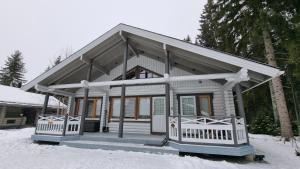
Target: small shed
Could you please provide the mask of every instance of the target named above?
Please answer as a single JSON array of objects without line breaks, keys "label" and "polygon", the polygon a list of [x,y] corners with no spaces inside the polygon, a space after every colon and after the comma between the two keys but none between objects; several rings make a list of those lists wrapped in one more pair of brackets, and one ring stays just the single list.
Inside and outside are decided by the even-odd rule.
[{"label": "small shed", "polygon": [[[38,94],[24,91],[19,88],[8,86],[0,85],[0,128],[13,128],[20,127],[26,125],[34,125],[37,113],[42,110],[42,107],[44,102],[45,96],[41,94]],[[55,98],[52,95],[49,99],[49,105],[48,113],[59,113],[65,111],[66,105],[62,102]]]}]

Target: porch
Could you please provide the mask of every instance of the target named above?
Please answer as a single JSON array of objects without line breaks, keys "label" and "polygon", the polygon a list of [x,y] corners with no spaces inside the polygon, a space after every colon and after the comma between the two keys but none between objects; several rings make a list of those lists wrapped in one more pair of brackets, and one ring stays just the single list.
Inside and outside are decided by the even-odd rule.
[{"label": "porch", "polygon": [[178,154],[182,152],[219,155],[242,156],[254,154],[254,150],[252,146],[247,143],[244,119],[239,117],[217,118],[199,117],[197,118],[187,117],[169,116],[169,126],[170,131],[168,140],[165,134],[160,135],[131,133],[124,133],[122,138],[118,137],[118,132],[86,132],[82,135],[79,135],[81,117],[61,116],[51,116],[40,116],[36,130],[36,134],[32,136],[32,140],[37,141],[57,142],[61,145],[66,145],[72,147],[93,149],[116,150],[121,150],[139,152],[145,152],[163,154]]}]

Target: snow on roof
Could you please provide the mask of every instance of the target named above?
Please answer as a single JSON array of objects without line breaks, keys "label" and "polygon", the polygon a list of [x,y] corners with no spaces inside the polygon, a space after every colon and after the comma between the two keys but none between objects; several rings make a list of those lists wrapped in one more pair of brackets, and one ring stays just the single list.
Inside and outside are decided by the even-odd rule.
[{"label": "snow on roof", "polygon": [[[29,106],[38,107],[42,107],[44,103],[45,95],[28,92],[21,90],[23,89],[8,86],[0,85],[0,104],[10,105]],[[62,107],[67,107],[64,104],[52,96],[49,97],[48,107],[50,107],[55,108],[59,106]]]}]

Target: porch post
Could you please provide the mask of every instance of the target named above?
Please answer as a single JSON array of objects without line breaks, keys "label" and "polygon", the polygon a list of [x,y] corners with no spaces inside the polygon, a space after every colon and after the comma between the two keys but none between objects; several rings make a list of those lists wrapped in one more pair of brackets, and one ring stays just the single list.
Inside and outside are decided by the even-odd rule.
[{"label": "porch post", "polygon": [[6,111],[6,106],[2,106],[4,107],[1,107],[0,112],[0,124],[3,123],[5,117]]},{"label": "porch post", "polygon": [[66,112],[64,120],[63,132],[62,135],[65,136],[66,135],[67,125],[68,119],[68,115]]},{"label": "porch post", "polygon": [[42,110],[41,115],[45,115],[46,114],[48,105],[49,97],[50,96],[48,92],[45,96],[44,102]]},{"label": "porch post", "polygon": [[234,143],[234,145],[237,145],[237,138],[236,127],[236,123],[235,119],[236,121],[236,116],[232,115],[231,116],[232,130],[232,135]]},{"label": "porch post", "polygon": [[68,101],[67,114],[68,114],[73,116],[74,114],[74,106],[75,98],[70,96],[68,97]]},{"label": "porch post", "polygon": [[[107,121],[107,115],[108,111],[107,108],[108,110],[109,98],[109,92],[106,91],[105,96],[104,95],[102,105],[103,109],[103,113],[102,111],[103,116],[102,121],[103,121],[101,130],[103,131],[101,132],[108,132]],[[101,127],[101,124],[100,125]]]},{"label": "porch post", "polygon": [[[167,83],[165,83],[165,93],[166,109],[166,139],[169,139],[169,124],[170,108],[170,85],[167,81]],[[169,77],[170,71],[170,56],[169,51],[166,51],[165,68],[165,76]]]},{"label": "porch post", "polygon": [[234,88],[235,88],[236,95],[237,97],[237,101],[239,114],[242,118],[243,116],[245,129],[246,134],[247,144],[249,144],[249,139],[247,126],[246,122],[246,118],[244,108],[244,104],[242,95],[241,91],[240,84],[236,84]]},{"label": "porch post", "polygon": [[[80,126],[80,130],[79,135],[83,135],[84,131],[85,117],[86,119],[88,108],[88,100],[89,88],[86,88],[85,86],[84,91],[84,97],[82,109],[81,119]],[[93,66],[92,61],[90,61],[86,79],[88,81],[90,81],[91,77],[92,69]]]},{"label": "porch post", "polygon": [[[125,96],[126,86],[123,84],[121,88],[121,96],[120,111],[119,124],[119,128],[118,137],[121,138],[123,137],[123,128],[125,112]],[[126,80],[127,61],[128,55],[128,39],[126,39],[125,44],[123,59],[123,69],[122,80]]]}]

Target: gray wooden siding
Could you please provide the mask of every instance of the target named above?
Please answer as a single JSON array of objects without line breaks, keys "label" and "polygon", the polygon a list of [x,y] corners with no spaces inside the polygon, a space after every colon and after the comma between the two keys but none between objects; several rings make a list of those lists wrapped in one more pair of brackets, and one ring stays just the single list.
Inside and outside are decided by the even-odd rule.
[{"label": "gray wooden siding", "polygon": [[[5,117],[6,113],[7,113],[6,111],[6,107],[4,106],[2,107],[0,107],[0,128],[2,128],[14,126],[18,126],[25,125],[27,119],[25,118],[27,117],[13,117],[9,118]],[[7,123],[8,121],[12,121],[11,120],[15,122],[13,123]]]},{"label": "gray wooden siding", "polygon": [[[150,134],[150,122],[146,123],[147,122],[124,122],[124,132],[127,133],[135,133]],[[118,132],[119,124],[118,122],[111,122],[109,123],[108,124],[108,125],[110,132]]]},{"label": "gray wooden siding", "polygon": [[[215,116],[226,116],[231,114],[235,114],[232,91],[227,91],[227,94],[225,96],[224,93],[223,86],[215,81],[207,80],[202,80],[204,81],[174,82],[171,83],[171,91],[173,99],[171,102],[171,114],[178,114],[178,105],[177,94],[205,93],[213,93],[213,109]],[[128,60],[128,66],[127,70],[131,69],[138,65],[150,70],[158,73],[164,75],[164,63],[158,61],[141,55],[138,57],[133,57]],[[143,95],[165,95],[165,90],[164,85],[146,85],[144,86],[134,86],[126,87],[126,96]],[[114,79],[122,74],[122,64],[121,64],[110,71],[110,75],[102,75],[94,81],[109,81]],[[134,125],[135,129],[139,131],[143,131],[147,134],[150,129],[150,123],[137,124],[131,123],[127,123],[124,129],[125,133],[131,131],[131,125]],[[175,76],[192,75],[192,73],[183,70],[173,66],[170,72],[170,76]],[[103,88],[108,91],[108,96],[120,96],[121,88],[119,87],[109,88]],[[89,96],[105,96],[105,91],[101,89],[97,88],[91,88]],[[112,122],[114,123],[109,123],[110,131],[114,131],[117,130],[118,122]],[[81,89],[76,92],[77,96],[83,96],[83,90]],[[104,108],[102,112],[102,117],[104,117]],[[104,105],[109,106],[109,101]],[[101,121],[101,129],[102,127],[103,121]],[[226,107],[225,104],[229,104]]]}]

